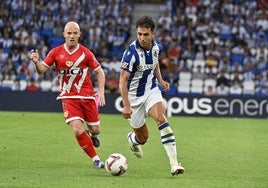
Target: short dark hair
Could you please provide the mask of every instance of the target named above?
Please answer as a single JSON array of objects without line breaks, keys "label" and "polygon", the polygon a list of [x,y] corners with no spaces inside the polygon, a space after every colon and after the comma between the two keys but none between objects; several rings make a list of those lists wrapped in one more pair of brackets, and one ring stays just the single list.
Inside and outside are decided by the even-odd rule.
[{"label": "short dark hair", "polygon": [[146,15],[142,17],[136,21],[136,29],[139,27],[150,28],[153,32],[154,30],[156,25],[155,20],[151,17],[147,15]]}]

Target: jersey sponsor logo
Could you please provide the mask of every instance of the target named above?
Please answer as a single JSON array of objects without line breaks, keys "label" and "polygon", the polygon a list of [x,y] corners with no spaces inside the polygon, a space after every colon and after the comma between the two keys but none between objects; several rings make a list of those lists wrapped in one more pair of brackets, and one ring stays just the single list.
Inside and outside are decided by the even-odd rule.
[{"label": "jersey sponsor logo", "polygon": [[157,64],[153,64],[147,65],[149,64],[145,65],[138,65],[137,68],[139,71],[150,70],[151,69],[155,69],[156,65]]},{"label": "jersey sponsor logo", "polygon": [[72,75],[76,75],[83,74],[83,69],[77,68],[73,68],[71,69],[62,69],[58,71],[59,74]]},{"label": "jersey sponsor logo", "polygon": [[[61,95],[65,95],[65,93],[70,93],[72,88],[75,88],[79,94],[79,91],[80,93],[83,84],[88,73],[88,68],[83,69],[85,70],[79,68],[78,66],[84,61],[86,56],[85,53],[82,53],[77,59],[74,63],[71,69],[64,69],[60,70],[63,75],[68,75],[69,77],[70,78],[65,78],[64,82],[62,82],[62,90]],[[73,83],[75,79],[78,75],[81,75],[80,80],[77,82],[79,83]]]},{"label": "jersey sponsor logo", "polygon": [[74,63],[71,61],[66,61],[66,65],[69,67],[71,67]]}]

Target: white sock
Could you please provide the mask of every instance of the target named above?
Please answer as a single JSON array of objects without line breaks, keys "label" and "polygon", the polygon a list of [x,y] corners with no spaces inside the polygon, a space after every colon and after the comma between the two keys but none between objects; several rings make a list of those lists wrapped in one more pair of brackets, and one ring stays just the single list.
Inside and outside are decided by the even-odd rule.
[{"label": "white sock", "polygon": [[169,156],[170,164],[172,165],[176,165],[178,164],[177,155],[176,142],[175,137],[171,128],[170,127],[168,122],[166,122],[164,123],[158,127],[159,131],[160,131],[161,139],[163,145],[166,151],[168,158]]}]

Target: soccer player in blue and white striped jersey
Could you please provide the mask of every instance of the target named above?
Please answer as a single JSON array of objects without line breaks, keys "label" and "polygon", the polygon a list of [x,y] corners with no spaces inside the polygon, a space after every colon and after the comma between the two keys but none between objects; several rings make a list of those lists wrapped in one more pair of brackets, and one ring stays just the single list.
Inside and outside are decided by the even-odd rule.
[{"label": "soccer player in blue and white striped jersey", "polygon": [[146,123],[146,118],[149,116],[153,118],[157,125],[161,136],[161,140],[170,162],[172,176],[182,174],[184,169],[178,161],[177,156],[176,142],[175,137],[166,117],[166,109],[159,86],[163,87],[163,91],[169,91],[169,83],[163,80],[160,70],[159,62],[159,58],[163,50],[163,46],[155,41],[153,38],[155,34],[155,22],[150,16],[142,16],[136,23],[137,40],[133,41],[125,51],[122,58],[121,63],[120,80],[119,87],[124,106],[123,109],[122,114],[125,119],[128,119],[133,131],[129,133],[127,137],[133,154],[138,157],[142,157],[143,154],[141,146],[147,141],[149,133]]}]

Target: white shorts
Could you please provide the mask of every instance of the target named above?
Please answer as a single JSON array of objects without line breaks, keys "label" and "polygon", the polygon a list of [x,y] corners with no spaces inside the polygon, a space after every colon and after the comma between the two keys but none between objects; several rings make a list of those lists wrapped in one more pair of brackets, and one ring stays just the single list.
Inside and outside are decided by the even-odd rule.
[{"label": "white shorts", "polygon": [[135,128],[139,128],[144,125],[145,122],[147,117],[148,117],[148,112],[152,106],[159,102],[163,102],[164,101],[160,90],[158,88],[154,88],[144,96],[139,97],[135,97],[129,96],[129,100],[131,105],[132,110],[132,114],[130,119],[129,120],[131,127]]}]

